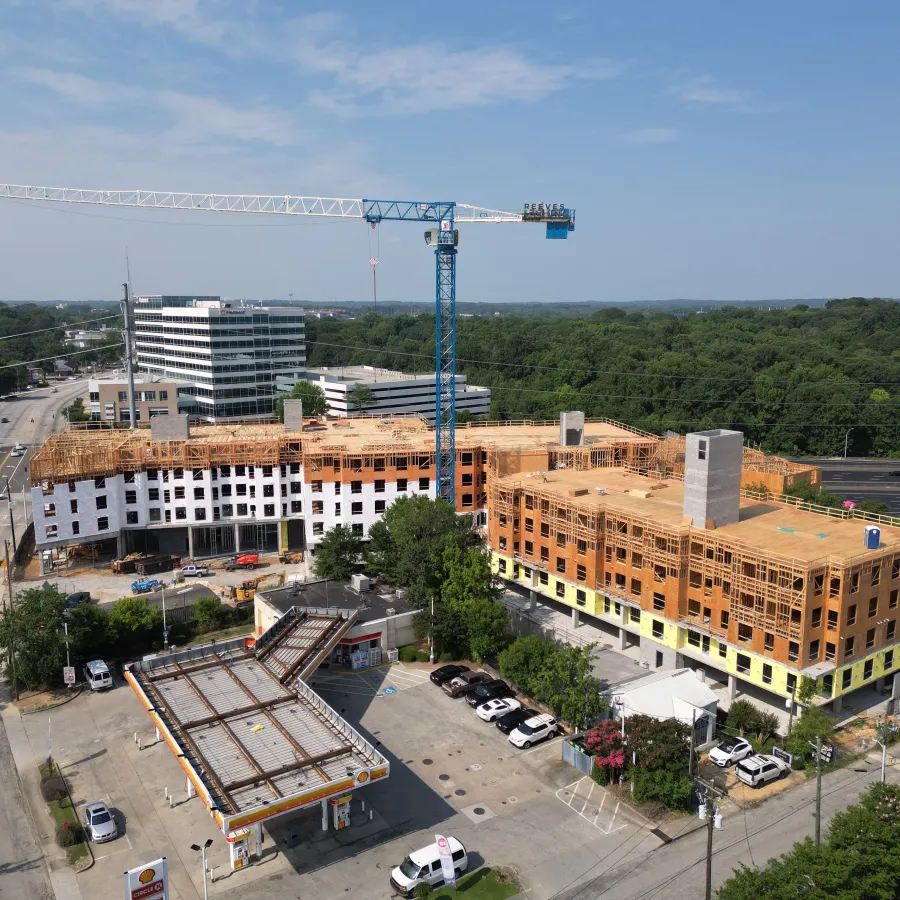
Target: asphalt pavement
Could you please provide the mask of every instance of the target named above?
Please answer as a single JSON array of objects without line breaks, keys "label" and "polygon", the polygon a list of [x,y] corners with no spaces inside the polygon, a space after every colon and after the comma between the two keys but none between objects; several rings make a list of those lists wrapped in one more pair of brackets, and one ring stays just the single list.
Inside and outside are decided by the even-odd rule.
[{"label": "asphalt pavement", "polygon": [[797,460],[820,467],[822,472],[822,484],[826,489],[852,500],[859,501],[866,498],[882,501],[889,505],[888,515],[900,516],[900,460],[868,458],[830,458]]},{"label": "asphalt pavement", "polygon": [[[6,423],[0,422],[0,494],[4,499],[0,501],[0,553],[2,553],[2,541],[11,538],[11,520],[17,542],[21,538],[27,523],[31,521],[28,470],[30,455],[55,431],[61,430],[65,425],[61,410],[79,396],[86,394],[88,383],[86,378],[79,378],[72,382],[64,381],[54,385],[58,393],[52,393],[52,387],[37,388],[17,394],[17,400],[0,401],[0,418],[9,419]],[[13,457],[11,453],[17,442],[26,446],[25,456]]]}]

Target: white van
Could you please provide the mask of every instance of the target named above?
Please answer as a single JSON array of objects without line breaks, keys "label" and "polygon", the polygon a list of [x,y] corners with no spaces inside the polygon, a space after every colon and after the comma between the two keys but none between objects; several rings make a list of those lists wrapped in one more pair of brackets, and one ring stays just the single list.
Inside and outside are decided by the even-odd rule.
[{"label": "white van", "polygon": [[101,660],[95,660],[87,663],[84,669],[85,680],[92,691],[113,687],[113,682],[110,671],[105,663]]},{"label": "white van", "polygon": [[[404,897],[412,896],[418,883],[426,883],[433,887],[443,883],[442,867],[437,843],[433,843],[408,855],[399,866],[393,869],[390,880],[393,888]],[[467,870],[468,864],[467,852],[463,844],[454,837],[448,837],[447,841],[451,851],[457,878]]]}]

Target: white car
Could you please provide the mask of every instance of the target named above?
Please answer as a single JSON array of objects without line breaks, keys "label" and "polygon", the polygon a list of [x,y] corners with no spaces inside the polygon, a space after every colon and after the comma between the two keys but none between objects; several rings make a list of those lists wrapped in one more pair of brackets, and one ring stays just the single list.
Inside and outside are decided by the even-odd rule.
[{"label": "white car", "polygon": [[515,746],[525,749],[529,748],[533,744],[548,738],[556,734],[559,728],[555,719],[550,714],[541,714],[525,721],[510,733],[508,740]]},{"label": "white car", "polygon": [[104,803],[99,801],[85,805],[83,815],[85,826],[89,839],[97,843],[113,840],[117,837],[117,828],[115,820]]},{"label": "white car", "polygon": [[513,698],[500,698],[487,701],[476,708],[476,713],[478,717],[487,722],[493,722],[500,717],[507,713],[518,709],[522,706],[521,702]]},{"label": "white car", "polygon": [[20,444],[16,444],[13,449],[10,453],[10,457],[20,457],[25,455],[26,450],[25,446]]},{"label": "white car", "polygon": [[738,779],[749,786],[756,788],[776,779],[787,777],[790,771],[788,764],[772,755],[758,754],[749,757],[738,764],[734,771]]},{"label": "white car", "polygon": [[710,762],[723,768],[740,761],[752,755],[754,751],[751,744],[745,738],[730,738],[723,741],[717,746],[710,750],[708,755]]}]

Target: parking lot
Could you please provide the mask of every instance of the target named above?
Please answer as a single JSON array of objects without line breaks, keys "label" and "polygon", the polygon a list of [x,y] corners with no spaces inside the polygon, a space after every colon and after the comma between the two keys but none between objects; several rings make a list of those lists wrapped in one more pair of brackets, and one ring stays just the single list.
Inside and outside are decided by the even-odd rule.
[{"label": "parking lot", "polygon": [[[356,673],[324,669],[309,680],[314,689],[390,758],[391,778],[353,794],[351,827],[343,831],[322,833],[319,808],[269,823],[262,862],[230,874],[226,844],[197,798],[188,801],[182,772],[165,744],[154,744],[154,731],[131,690],[121,684],[108,693],[83,695],[51,712],[53,753],[70,782],[75,805],[102,799],[113,810],[122,833],[117,840],[94,847],[97,862],[78,878],[83,896],[118,896],[123,870],[163,855],[169,859],[174,899],[202,897],[199,860],[189,846],[212,837],[209,859],[218,876],[209,894],[246,900],[278,897],[331,898],[346,891],[373,898],[390,898],[389,870],[411,851],[432,842],[435,832],[456,836],[467,846],[473,865],[500,865],[515,868],[533,898],[548,898],[572,885],[591,869],[594,876],[623,857],[651,850],[660,843],[644,825],[617,809],[599,786],[580,785],[566,797],[577,774],[560,759],[559,738],[519,751],[492,725],[481,721],[463,700],[452,700],[428,681],[428,667],[402,664]],[[48,715],[25,716],[26,729],[36,756],[43,757],[48,738]],[[174,809],[165,798],[165,787],[173,794]],[[134,743],[134,731],[142,738],[143,750]]]}]

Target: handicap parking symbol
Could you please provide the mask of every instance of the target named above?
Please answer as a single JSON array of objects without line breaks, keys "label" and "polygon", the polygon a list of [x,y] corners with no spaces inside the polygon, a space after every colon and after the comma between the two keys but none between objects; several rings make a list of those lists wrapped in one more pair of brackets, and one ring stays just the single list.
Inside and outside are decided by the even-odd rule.
[{"label": "handicap parking symbol", "polygon": [[392,686],[388,686],[390,687],[387,687],[383,690],[383,694],[388,695],[397,693],[397,688]]}]

